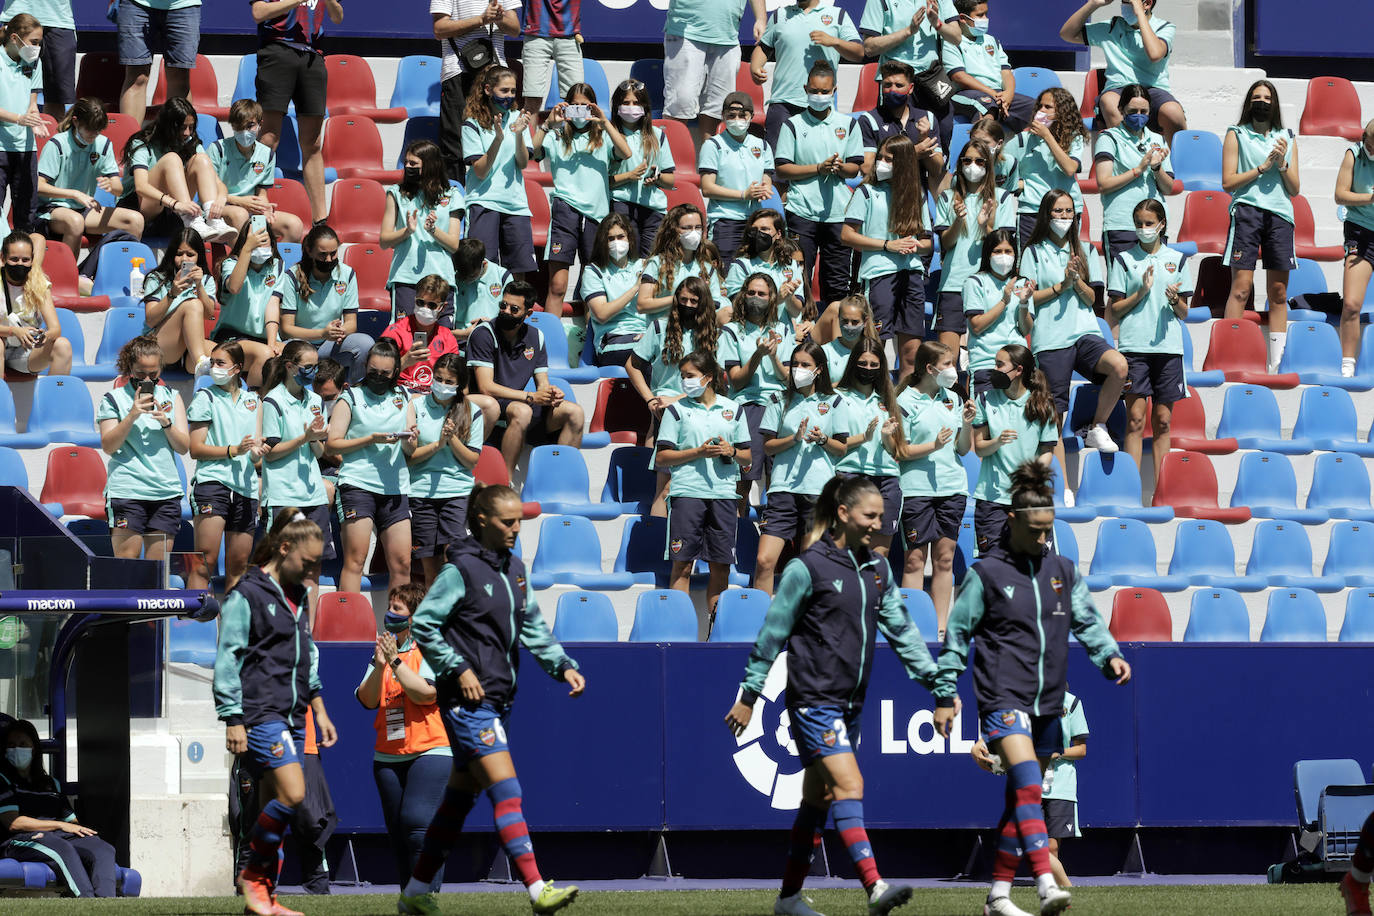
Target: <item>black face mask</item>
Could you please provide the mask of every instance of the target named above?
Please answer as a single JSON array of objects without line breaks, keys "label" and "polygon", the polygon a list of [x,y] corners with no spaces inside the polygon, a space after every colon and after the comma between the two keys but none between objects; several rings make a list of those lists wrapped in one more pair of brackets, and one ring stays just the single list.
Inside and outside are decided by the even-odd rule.
[{"label": "black face mask", "polygon": [[754,257],[770,251],[774,243],[774,237],[754,226],[745,231],[745,241],[747,248]]},{"label": "black face mask", "polygon": [[20,286],[24,285],[30,273],[31,269],[31,265],[11,264],[5,266],[6,277],[13,285]]},{"label": "black face mask", "polygon": [[676,307],[676,312],[680,325],[684,328],[690,329],[695,327],[697,312],[697,307],[679,306]]},{"label": "black face mask", "polygon": [[997,369],[991,370],[989,380],[992,387],[997,390],[1008,390],[1011,384],[1011,378],[1007,373]]},{"label": "black face mask", "polygon": [[523,319],[504,311],[498,314],[495,319],[495,325],[498,331],[509,332],[514,330],[523,323]]},{"label": "black face mask", "polygon": [[338,263],[338,258],[332,255],[329,259],[317,258],[312,259],[315,271],[321,274],[331,274]]},{"label": "black face mask", "polygon": [[421,175],[421,168],[418,167],[404,166],[403,173],[403,179],[406,184],[414,184],[419,182]]},{"label": "black face mask", "polygon": [[854,376],[859,383],[870,386],[874,385],[879,375],[880,369],[875,367],[855,367]]},{"label": "black face mask", "polygon": [[745,299],[744,306],[744,312],[747,319],[754,324],[758,324],[766,315],[768,308],[768,300],[762,297],[750,296]]},{"label": "black face mask", "polygon": [[1271,115],[1272,109],[1271,103],[1267,101],[1253,101],[1251,104],[1251,113],[1253,118],[1260,121],[1268,121]]},{"label": "black face mask", "polygon": [[385,393],[393,387],[393,381],[389,374],[373,370],[369,370],[366,374],[364,380],[364,385],[374,394],[381,395]]}]

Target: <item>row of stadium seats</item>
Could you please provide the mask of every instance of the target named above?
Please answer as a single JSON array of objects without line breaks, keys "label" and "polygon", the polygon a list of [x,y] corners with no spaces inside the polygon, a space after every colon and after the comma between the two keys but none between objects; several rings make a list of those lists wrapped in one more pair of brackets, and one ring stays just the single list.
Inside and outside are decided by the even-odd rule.
[{"label": "row of stadium seats", "polygon": [[[1327,614],[1316,593],[1305,587],[1269,591],[1260,642],[1327,642]],[[1201,589],[1193,593],[1183,642],[1250,642],[1250,618],[1244,602],[1238,592],[1227,588]],[[1158,591],[1148,588],[1125,588],[1114,594],[1109,628],[1116,640],[1128,642],[1168,642],[1173,640],[1173,620],[1167,603]],[[1347,594],[1344,617],[1337,639],[1341,642],[1374,642],[1374,590],[1353,589]]]}]

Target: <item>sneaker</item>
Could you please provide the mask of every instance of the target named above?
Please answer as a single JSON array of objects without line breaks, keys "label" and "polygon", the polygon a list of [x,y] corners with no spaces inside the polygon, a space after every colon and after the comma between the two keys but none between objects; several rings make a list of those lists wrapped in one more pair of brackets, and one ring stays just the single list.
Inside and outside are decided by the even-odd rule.
[{"label": "sneaker", "polygon": [[434,894],[430,892],[408,897],[403,893],[398,895],[397,910],[398,914],[407,914],[423,916],[430,916],[441,912]]},{"label": "sneaker", "polygon": [[823,916],[810,906],[811,900],[798,893],[788,897],[779,897],[775,899],[773,910],[774,916]]},{"label": "sneaker", "polygon": [[197,378],[208,374],[210,366],[210,357],[207,355],[202,355],[197,361],[195,366],[193,375]]},{"label": "sneaker", "polygon": [[892,886],[882,880],[878,880],[869,891],[868,908],[869,916],[881,916],[906,903],[911,899],[913,891],[911,887],[902,885]]},{"label": "sneaker", "polygon": [[237,239],[238,231],[229,224],[222,218],[217,218],[207,222],[211,235],[205,240],[222,244],[230,244]]},{"label": "sneaker", "polygon": [[273,905],[272,912],[273,916],[305,916],[299,911],[292,910],[281,903],[278,897],[274,895],[272,899]]},{"label": "sneaker", "polygon": [[1111,437],[1104,425],[1099,423],[1088,429],[1083,435],[1084,447],[1098,450],[1104,453],[1114,453],[1118,451],[1118,447]]},{"label": "sneaker", "polygon": [[[537,914],[553,913],[571,904],[575,899],[579,890],[577,886],[570,885],[562,888],[556,888],[552,881],[548,881],[542,889],[537,900],[532,901],[533,912]],[[437,908],[434,912],[438,912]]]},{"label": "sneaker", "polygon": [[1339,890],[1346,904],[1346,910],[1347,916],[1369,916],[1371,910],[1368,885],[1355,881],[1347,871],[1339,883]]},{"label": "sneaker", "polygon": [[239,873],[238,884],[243,897],[245,914],[256,914],[256,916],[274,916],[276,906],[271,883],[265,877],[253,875],[245,870]]},{"label": "sneaker", "polygon": [[1056,886],[1040,895],[1040,916],[1053,916],[1070,907],[1071,895],[1068,890]]},{"label": "sneaker", "polygon": [[995,898],[989,898],[985,903],[983,910],[984,916],[1030,916],[1032,915],[1014,905],[1008,896],[1000,896]]}]

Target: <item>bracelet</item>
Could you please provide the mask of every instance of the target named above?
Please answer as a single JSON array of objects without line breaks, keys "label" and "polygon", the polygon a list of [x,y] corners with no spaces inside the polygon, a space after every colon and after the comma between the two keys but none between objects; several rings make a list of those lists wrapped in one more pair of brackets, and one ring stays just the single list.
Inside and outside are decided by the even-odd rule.
[{"label": "bracelet", "polygon": [[267,321],[264,326],[276,325],[280,328],[280,321]]},{"label": "bracelet", "polygon": [[882,249],[885,253],[889,251],[888,244],[889,246],[889,240],[884,240]]},{"label": "bracelet", "polygon": [[168,420],[168,422],[164,424],[160,424],[161,428],[165,430],[170,428],[172,424],[172,420]]},{"label": "bracelet", "polygon": [[226,445],[226,459],[232,459],[233,457],[232,450],[232,446]]}]

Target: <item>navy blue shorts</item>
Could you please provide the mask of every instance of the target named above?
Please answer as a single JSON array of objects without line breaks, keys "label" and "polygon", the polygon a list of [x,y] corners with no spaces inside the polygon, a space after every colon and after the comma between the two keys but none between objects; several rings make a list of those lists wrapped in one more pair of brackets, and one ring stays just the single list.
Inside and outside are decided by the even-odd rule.
[{"label": "navy blue shorts", "polygon": [[74,30],[44,27],[41,55],[44,105],[59,105],[64,110],[70,108],[77,99],[75,94],[77,38]]},{"label": "navy blue shorts", "polygon": [[[333,559],[338,555],[335,549],[332,526],[337,520],[337,516],[328,503],[309,507],[300,507],[299,511],[318,526],[323,534],[324,546],[321,559]],[[270,530],[277,512],[283,507],[262,506],[261,510],[262,516],[259,531],[264,534]]]},{"label": "navy blue shorts", "polygon": [[749,432],[751,463],[747,468],[741,468],[741,481],[755,481],[763,479],[765,467],[771,467],[771,460],[765,453],[761,424],[766,408],[766,404],[756,403],[746,403],[739,406]]},{"label": "navy blue shorts", "polygon": [[974,508],[974,527],[977,549],[980,556],[985,553],[1001,541],[1009,525],[1008,513],[1010,504],[1000,504],[976,498]]},{"label": "navy blue shorts", "polygon": [[1090,382],[1099,382],[1101,377],[1096,370],[1096,366],[1103,356],[1114,349],[1098,334],[1089,334],[1080,338],[1073,344],[1065,348],[1043,351],[1035,355],[1037,365],[1044,372],[1052,394],[1057,412],[1062,415],[1068,413],[1071,376],[1076,371]]},{"label": "navy blue shorts", "polygon": [[506,214],[474,204],[467,208],[466,236],[481,240],[485,246],[487,259],[499,264],[514,274],[532,273],[536,268],[531,221],[531,216]]},{"label": "navy blue shorts", "polygon": [[467,536],[466,516],[468,496],[443,498],[412,498],[409,504],[412,528],[412,555],[416,557],[445,556],[445,547]]},{"label": "navy blue shorts", "polygon": [[1103,232],[1102,238],[1104,254],[1109,265],[1113,263],[1117,255],[1129,250],[1140,242],[1134,230],[1129,231],[1117,230],[1109,230]]},{"label": "navy blue shorts", "polygon": [[509,751],[507,736],[498,710],[489,704],[484,703],[475,708],[452,707],[442,710],[442,718],[450,743],[455,763],[466,759]]},{"label": "navy blue shorts", "polygon": [[1187,389],[1184,372],[1182,355],[1152,353],[1148,354],[1124,353],[1128,363],[1128,389],[1131,396],[1152,397],[1156,404],[1172,404],[1187,397]]},{"label": "navy blue shorts", "polygon": [[867,286],[867,294],[882,340],[891,339],[895,333],[910,337],[923,337],[925,333],[925,275],[918,271],[898,271],[898,272],[869,280]]},{"label": "navy blue shorts", "polygon": [[359,519],[371,519],[378,533],[393,525],[410,519],[409,500],[407,495],[378,494],[347,484],[339,484],[337,488],[338,511],[341,525]]},{"label": "navy blue shorts", "polygon": [[260,777],[268,771],[292,764],[301,765],[305,746],[305,733],[303,724],[291,726],[281,719],[257,724],[247,729],[248,749],[242,760],[255,777]]},{"label": "navy blue shorts", "polygon": [[838,706],[828,706],[809,708],[789,706],[787,712],[790,722],[790,730],[797,747],[798,753],[804,765],[808,765],[817,758],[840,754],[852,754],[859,740],[861,727],[861,718],[859,710],[847,711]]},{"label": "navy blue shorts", "polygon": [[147,500],[108,498],[107,503],[107,521],[110,528],[121,533],[142,535],[153,533],[165,534],[169,538],[175,538],[181,527],[181,503],[179,499]]},{"label": "navy blue shorts", "polygon": [[547,262],[556,265],[571,265],[576,258],[584,266],[591,263],[592,249],[599,226],[598,222],[586,217],[560,198],[552,197],[551,202],[551,221],[544,255]]},{"label": "navy blue shorts", "polygon": [[1037,757],[1045,758],[1063,749],[1062,720],[1060,715],[1045,715],[1033,716],[1027,711],[1016,709],[999,709],[982,716],[980,720],[980,729],[984,738],[990,744],[1009,735],[1024,735],[1031,738]]},{"label": "navy blue shorts", "polygon": [[627,217],[636,230],[638,241],[638,257],[647,258],[651,255],[653,242],[666,213],[628,201],[612,201],[612,211]]},{"label": "navy blue shorts", "polygon": [[1234,204],[1228,241],[1223,258],[1223,265],[1240,270],[1254,270],[1261,257],[1267,270],[1293,271],[1297,269],[1294,224],[1276,214],[1245,204]]},{"label": "navy blue shorts", "polygon": [[233,491],[221,482],[197,483],[193,488],[191,501],[193,514],[197,516],[221,517],[225,519],[225,531],[240,533],[254,532],[257,528],[258,514],[258,501]]},{"label": "navy blue shorts", "polygon": [[760,534],[776,537],[788,542],[801,539],[811,527],[817,498],[816,496],[782,492],[769,492],[760,527]]},{"label": "navy blue shorts", "polygon": [[1027,212],[1022,212],[1018,214],[1018,246],[1019,250],[1024,251],[1033,232],[1038,216],[1038,205],[1037,211]]},{"label": "navy blue shorts", "polygon": [[992,390],[991,379],[991,369],[980,369],[973,372],[971,376],[972,388],[972,395],[975,399],[979,396]]},{"label": "navy blue shorts", "polygon": [[937,306],[934,324],[932,330],[936,332],[950,332],[963,335],[967,330],[967,319],[964,311],[962,291],[945,291],[938,294]]},{"label": "navy blue shorts", "polygon": [[967,503],[967,495],[956,494],[940,497],[913,496],[904,498],[901,519],[901,530],[908,548],[928,544],[943,538],[957,540]]},{"label": "navy blue shorts", "polygon": [[1081,836],[1078,825],[1077,802],[1068,799],[1048,798],[1041,801],[1048,835],[1051,839],[1073,838]]},{"label": "navy blue shorts", "polygon": [[883,499],[884,509],[881,528],[878,534],[890,537],[897,532],[902,510],[902,497],[899,478],[895,476],[856,475],[865,477],[877,486]]},{"label": "navy blue shorts", "polygon": [[734,564],[737,532],[738,503],[736,499],[710,499],[677,496],[668,498],[668,541],[664,558],[676,562],[700,560],[710,563]]},{"label": "navy blue shorts", "polygon": [[257,72],[254,86],[257,100],[262,104],[264,111],[286,112],[294,103],[296,115],[304,117],[323,117],[327,112],[327,73],[322,56],[306,49],[293,47],[281,42],[273,41],[262,44],[257,53]]},{"label": "navy blue shorts", "polygon": [[718,219],[711,222],[711,237],[719,250],[722,263],[722,277],[726,273],[737,258],[739,250],[742,244],[747,220]]},{"label": "navy blue shorts", "polygon": [[1366,261],[1374,266],[1374,231],[1348,220],[1344,224],[1344,252],[1347,259],[1353,257],[1357,259]]}]

